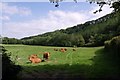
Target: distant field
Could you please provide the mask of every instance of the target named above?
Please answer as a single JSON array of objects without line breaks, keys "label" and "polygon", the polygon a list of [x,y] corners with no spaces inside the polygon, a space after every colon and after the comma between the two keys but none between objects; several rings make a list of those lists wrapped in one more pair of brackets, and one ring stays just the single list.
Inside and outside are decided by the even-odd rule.
[{"label": "distant field", "polygon": [[[67,51],[63,53],[59,51],[54,51],[54,48],[58,48],[59,49],[63,47],[56,47],[40,46],[36,46],[18,45],[2,45],[9,51],[7,52],[11,52],[11,59],[17,64],[21,65],[23,67],[23,71],[18,75],[21,76],[23,78],[29,78],[27,77],[36,78],[46,78],[44,77],[51,78],[72,77],[72,78],[76,77],[85,78],[114,78],[118,77],[119,71],[118,73],[119,68],[115,65],[114,64],[109,62],[109,60],[107,60],[105,56],[101,55],[104,53],[103,48],[104,47],[96,47],[88,48],[84,47],[76,48],[76,51],[71,50],[74,48],[70,47],[66,47],[67,49]],[[42,53],[46,52],[46,51],[51,53],[49,61],[45,62],[42,62],[37,64],[33,64],[29,62],[28,57],[28,56],[32,54],[37,54],[42,60]],[[15,57],[17,54],[20,59],[17,61],[15,61]]]},{"label": "distant field", "polygon": [[29,55],[33,54],[37,54],[39,57],[40,58],[42,59],[42,53],[46,52],[46,51],[51,53],[50,56],[50,58],[48,62],[40,63],[38,65],[48,64],[52,65],[50,64],[86,64],[91,65],[92,63],[92,61],[90,59],[95,56],[95,51],[101,48],[102,47],[92,48],[76,48],[76,51],[71,50],[74,48],[70,47],[66,47],[67,49],[67,51],[63,53],[63,52],[58,51],[54,51],[54,47],[55,48],[59,49],[63,47],[55,47],[39,46],[34,46],[18,45],[5,45],[5,48],[9,51],[7,52],[11,52],[11,59],[14,61],[16,55],[19,55],[17,56],[21,59],[19,60],[18,60],[17,64],[22,65],[35,65],[33,64],[26,64],[26,62],[29,62],[28,57]]}]

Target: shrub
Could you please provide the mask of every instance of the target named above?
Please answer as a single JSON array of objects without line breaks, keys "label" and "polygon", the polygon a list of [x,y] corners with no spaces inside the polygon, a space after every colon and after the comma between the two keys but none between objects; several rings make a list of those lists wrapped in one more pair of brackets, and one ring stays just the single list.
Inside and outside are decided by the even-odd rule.
[{"label": "shrub", "polygon": [[108,50],[110,49],[110,41],[112,40],[109,40],[104,42],[105,46],[105,49]]},{"label": "shrub", "polygon": [[96,47],[95,43],[87,43],[83,46],[86,47]]},{"label": "shrub", "polygon": [[7,50],[3,47],[1,47],[2,53],[2,80],[9,80],[7,79],[13,80],[17,80],[17,75],[22,68],[20,67],[22,66],[16,65],[10,60],[10,54],[6,53]]},{"label": "shrub", "polygon": [[120,56],[120,36],[115,36],[117,37],[114,37],[110,40],[109,41],[105,41],[105,50],[112,52],[114,56]]}]

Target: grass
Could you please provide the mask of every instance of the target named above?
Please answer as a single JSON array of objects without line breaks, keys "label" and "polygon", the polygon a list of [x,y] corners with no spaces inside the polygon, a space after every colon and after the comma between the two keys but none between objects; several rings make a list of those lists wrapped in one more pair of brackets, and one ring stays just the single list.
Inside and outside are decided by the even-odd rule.
[{"label": "grass", "polygon": [[[120,72],[119,68],[118,63],[116,63],[110,58],[104,54],[105,52],[103,49],[103,47],[96,47],[88,48],[84,47],[76,48],[76,51],[71,50],[74,48],[70,47],[66,47],[67,49],[68,50],[64,53],[63,53],[59,51],[55,51],[52,49],[56,48],[60,49],[62,47],[56,47],[40,46],[36,46],[18,45],[2,45],[9,51],[7,52],[11,52],[11,60],[15,60],[15,57],[17,54],[20,59],[21,60],[15,61],[16,62],[15,63],[20,65],[23,67],[23,71],[18,75],[21,76],[23,78],[29,78],[27,77],[36,78],[63,78],[67,77],[74,78],[82,78],[86,79],[95,78],[100,78],[109,79],[107,78],[114,79],[118,79],[119,77]],[[28,56],[32,54],[37,54],[42,60],[42,53],[46,52],[44,51],[51,52],[49,61],[45,62],[42,62],[38,64],[35,64],[29,63]]]}]

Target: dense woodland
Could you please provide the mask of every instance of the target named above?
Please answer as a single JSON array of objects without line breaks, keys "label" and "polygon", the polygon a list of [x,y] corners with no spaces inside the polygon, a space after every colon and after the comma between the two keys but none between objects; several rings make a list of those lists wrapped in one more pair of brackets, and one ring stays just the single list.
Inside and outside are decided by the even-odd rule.
[{"label": "dense woodland", "polygon": [[82,46],[103,46],[105,41],[108,40],[109,40],[116,36],[120,35],[120,15],[119,11],[113,11],[112,13],[104,16],[98,19],[86,22],[83,24],[79,24],[76,26],[71,27],[66,29],[57,30],[53,32],[49,32],[47,33],[34,36],[26,37],[19,40],[14,38],[10,38],[4,37],[2,41],[3,44],[17,44],[34,45],[51,46],[79,46],[77,47]]}]

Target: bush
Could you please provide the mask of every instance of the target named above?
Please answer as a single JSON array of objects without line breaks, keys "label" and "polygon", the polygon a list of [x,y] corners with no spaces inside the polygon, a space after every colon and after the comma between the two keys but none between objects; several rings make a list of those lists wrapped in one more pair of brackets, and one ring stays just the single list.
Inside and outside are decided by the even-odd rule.
[{"label": "bush", "polygon": [[115,54],[112,55],[116,56],[120,56],[120,36],[115,36],[117,37],[114,37],[110,40],[109,41],[105,41],[105,50],[109,51]]},{"label": "bush", "polygon": [[83,46],[86,47],[96,47],[95,43],[87,43]]},{"label": "bush", "polygon": [[105,46],[105,49],[108,50],[110,49],[110,41],[112,40],[109,40],[104,42]]},{"label": "bush", "polygon": [[22,68],[20,67],[22,66],[16,65],[10,60],[10,54],[6,53],[7,50],[3,47],[1,47],[2,53],[2,80],[9,80],[7,79],[13,80],[17,80],[17,75],[19,72],[19,70],[20,72]]}]

